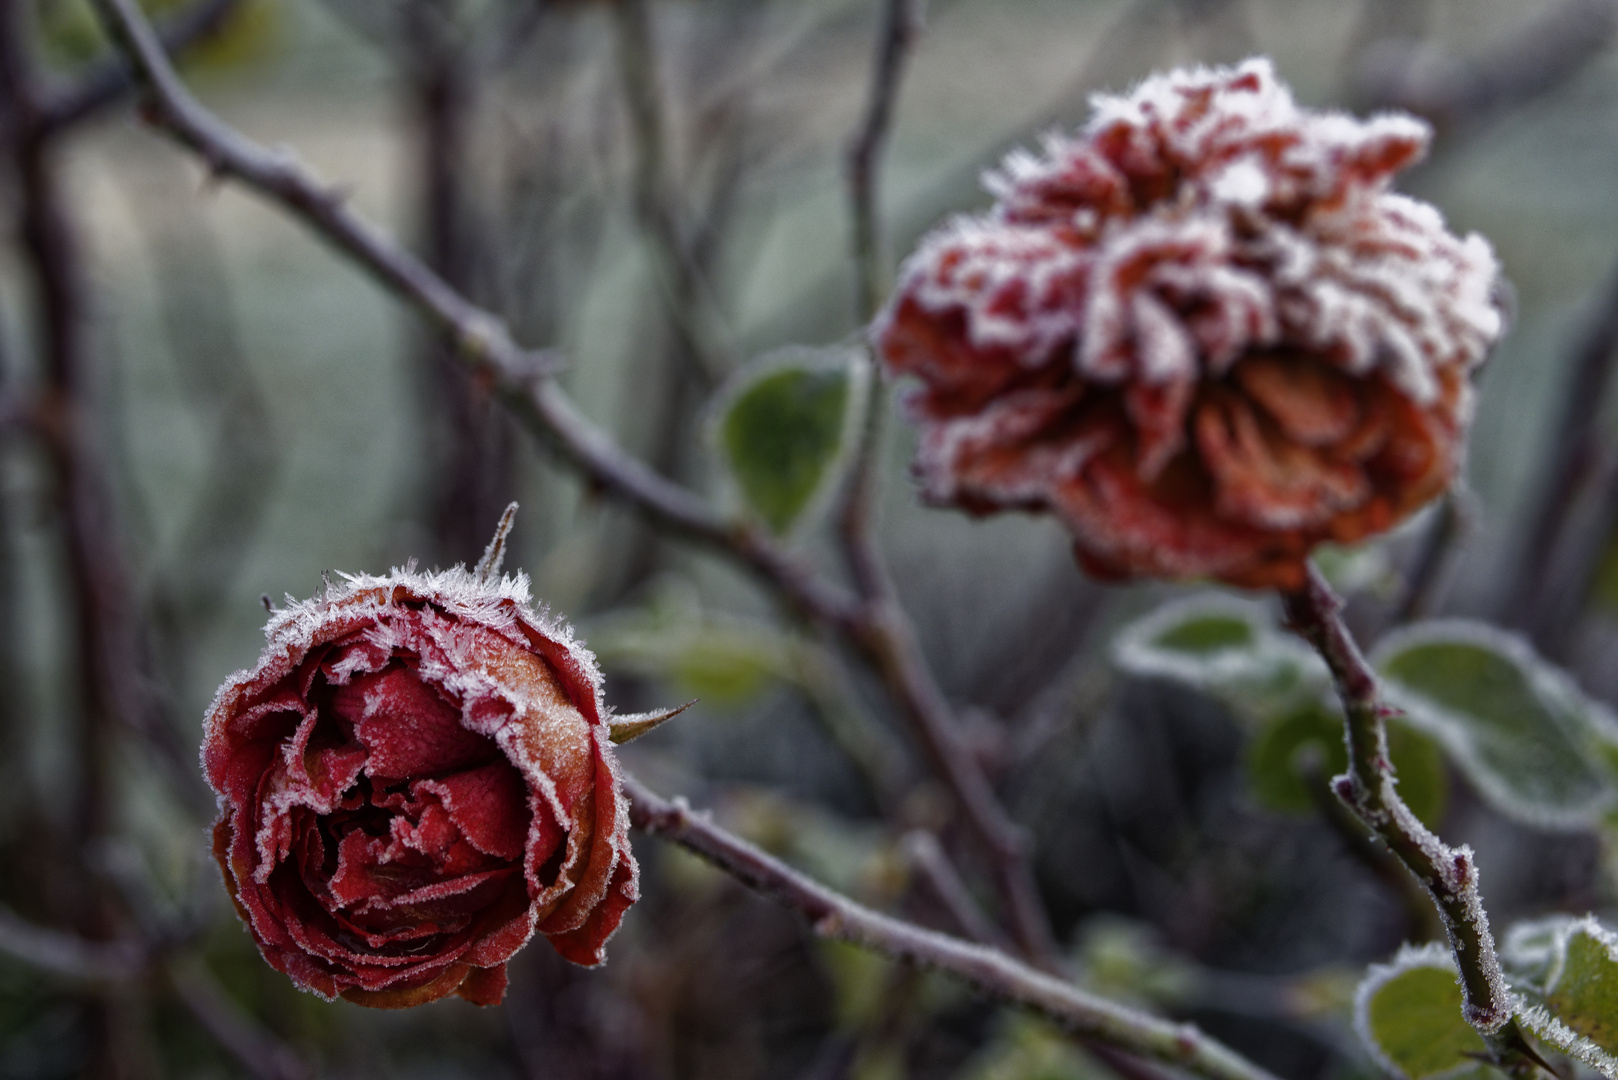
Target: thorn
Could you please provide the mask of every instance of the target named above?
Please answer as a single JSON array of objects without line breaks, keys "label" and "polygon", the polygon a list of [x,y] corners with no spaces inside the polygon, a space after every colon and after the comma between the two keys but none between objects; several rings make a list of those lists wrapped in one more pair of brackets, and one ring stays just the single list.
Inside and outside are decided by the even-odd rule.
[{"label": "thorn", "polygon": [[608,723],[611,741],[615,744],[622,745],[645,734],[695,705],[698,699],[694,699],[685,704],[664,710],[610,717]]},{"label": "thorn", "polygon": [[262,593],[260,597],[260,601],[266,612],[272,613],[275,611],[271,597],[268,593]]},{"label": "thorn", "polygon": [[513,525],[518,504],[514,501],[507,506],[498,523],[494,535],[474,570],[474,577],[480,583],[486,583],[499,574],[503,560],[507,539]]}]

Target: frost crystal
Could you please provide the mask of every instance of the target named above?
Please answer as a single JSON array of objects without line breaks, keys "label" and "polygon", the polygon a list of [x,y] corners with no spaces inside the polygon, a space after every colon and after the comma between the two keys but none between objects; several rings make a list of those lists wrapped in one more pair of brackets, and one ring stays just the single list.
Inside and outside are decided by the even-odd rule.
[{"label": "frost crystal", "polygon": [[925,428],[919,467],[929,498],[980,512],[1011,508],[1051,510],[1067,522],[1086,567],[1108,576],[1216,576],[1239,584],[1296,586],[1307,549],[1324,538],[1347,542],[1390,527],[1441,490],[1457,467],[1471,408],[1470,376],[1503,328],[1493,297],[1498,267],[1485,240],[1449,234],[1435,208],[1389,191],[1390,177],[1422,155],[1430,133],[1422,122],[1406,116],[1355,117],[1300,109],[1263,58],[1236,67],[1179,71],[1152,77],[1127,96],[1097,96],[1091,122],[1075,136],[1047,135],[1039,153],[1016,150],[984,182],[998,202],[986,215],[956,218],[930,235],[904,266],[900,287],[874,331],[889,368],[922,381],[910,407]]}]

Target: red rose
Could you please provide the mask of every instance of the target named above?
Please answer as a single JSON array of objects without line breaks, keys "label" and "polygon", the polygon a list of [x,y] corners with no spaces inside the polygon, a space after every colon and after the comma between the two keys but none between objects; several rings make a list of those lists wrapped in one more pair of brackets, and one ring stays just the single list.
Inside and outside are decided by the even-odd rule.
[{"label": "red rose", "polygon": [[594,658],[565,627],[531,610],[525,576],[490,582],[458,568],[444,573],[348,577],[321,597],[276,613],[258,667],[227,678],[207,716],[202,763],[222,805],[213,845],[235,904],[268,962],[311,992],[377,1007],[405,1007],[456,993],[481,1005],[499,1002],[506,984],[505,963],[538,930],[566,959],[592,966],[637,893],[637,869],[627,838],[628,816],[604,719]]},{"label": "red rose", "polygon": [[1149,79],[1127,97],[1096,97],[1093,121],[1076,137],[1050,136],[1039,155],[1015,151],[987,184],[999,201],[985,216],[957,218],[922,241],[875,333],[890,370],[920,379],[909,408],[923,428],[918,467],[929,500],[982,513],[1004,509],[1050,510],[1069,527],[1082,564],[1102,576],[1216,577],[1240,585],[1298,587],[1309,550],[1322,539],[1348,543],[1391,527],[1443,489],[1460,464],[1472,406],[1471,375],[1503,328],[1493,297],[1498,267],[1485,240],[1449,234],[1435,208],[1387,190],[1393,174],[1423,154],[1430,132],[1418,119],[1385,115],[1366,120],[1298,108],[1265,59],[1234,68],[1181,71]]}]

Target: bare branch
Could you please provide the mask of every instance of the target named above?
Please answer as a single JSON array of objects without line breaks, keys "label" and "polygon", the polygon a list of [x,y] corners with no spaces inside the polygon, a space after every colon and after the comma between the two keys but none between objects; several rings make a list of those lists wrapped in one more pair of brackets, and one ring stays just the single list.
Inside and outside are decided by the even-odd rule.
[{"label": "bare branch", "polygon": [[972,831],[990,856],[1021,946],[1035,957],[1054,955],[1048,925],[1027,860],[1021,832],[998,801],[981,767],[955,731],[949,707],[919,651],[913,631],[882,577],[879,594],[859,601],[817,575],[754,525],[719,518],[701,499],[625,454],[606,434],[583,418],[555,380],[553,355],[519,348],[502,320],[467,300],[316,181],[287,152],[271,153],[224,124],[190,95],[159,48],[150,27],[129,0],[95,0],[110,28],[137,59],[154,95],[153,118],[180,141],[198,152],[217,172],[237,178],[283,206],[425,314],[457,341],[463,358],[488,376],[506,402],[584,473],[676,534],[725,550],[766,580],[795,611],[819,624],[835,628],[860,648],[881,672],[937,770],[958,799]]},{"label": "bare branch", "polygon": [[[874,61],[866,110],[849,147],[847,166],[848,192],[852,222],[852,255],[857,281],[857,310],[860,324],[868,324],[883,303],[888,289],[888,268],[879,209],[879,166],[887,143],[902,73],[921,26],[924,0],[886,0]],[[872,518],[877,491],[877,475],[889,398],[879,365],[868,344],[864,363],[868,366],[870,391],[860,399],[863,412],[854,427],[856,442],[848,477],[840,496],[838,520],[845,556],[857,582],[868,597],[884,591],[886,575],[873,533]]]},{"label": "bare branch", "polygon": [[[43,129],[52,130],[71,126],[118,102],[137,85],[137,78],[121,50],[114,49],[111,54],[96,62],[71,85],[56,90],[41,103],[37,122]],[[157,30],[157,37],[167,54],[180,53],[206,40],[221,29],[240,5],[240,0],[199,0],[190,7],[165,21]]]},{"label": "bare branch", "polygon": [[309,1080],[316,1074],[297,1052],[238,1006],[199,959],[173,962],[169,967],[169,980],[176,994],[197,1021],[236,1062],[259,1080]]},{"label": "bare branch", "polygon": [[1333,791],[1424,886],[1440,913],[1460,974],[1465,1019],[1481,1034],[1498,1063],[1509,1066],[1520,1060],[1521,1035],[1516,1031],[1510,995],[1502,975],[1478,884],[1478,872],[1470,847],[1451,848],[1419,821],[1400,797],[1388,749],[1385,717],[1395,712],[1381,701],[1376,678],[1341,617],[1341,601],[1312,564],[1303,588],[1282,594],[1289,627],[1310,642],[1328,666],[1344,709],[1348,750],[1348,772],[1332,780]]},{"label": "bare branch", "polygon": [[857,305],[861,323],[868,322],[885,301],[888,285],[885,247],[880,226],[878,168],[888,140],[901,77],[914,44],[922,29],[924,0],[885,0],[867,101],[862,120],[849,146],[847,166],[850,204],[852,212],[854,262],[857,276]]},{"label": "bare branch", "polygon": [[858,945],[953,975],[989,995],[1033,1008],[1079,1034],[1213,1080],[1272,1080],[1269,1074],[1189,1024],[1178,1024],[1099,998],[995,950],[932,931],[872,910],[821,885],[714,824],[706,815],[693,812],[683,800],[665,801],[628,776],[624,786],[632,801],[631,816],[636,827],[684,846],[752,888],[807,917],[817,935]]},{"label": "bare branch", "polygon": [[1496,117],[1557,88],[1601,54],[1618,31],[1618,4],[1611,0],[1563,0],[1479,57],[1466,61],[1423,55],[1423,47],[1417,42],[1385,41],[1371,45],[1356,74],[1363,95],[1374,107],[1408,109],[1443,125],[1474,124]]},{"label": "bare branch", "polygon": [[[1572,356],[1560,408],[1550,431],[1550,445],[1532,489],[1535,500],[1521,532],[1515,569],[1500,610],[1504,619],[1538,640],[1547,629],[1577,614],[1567,609],[1566,583],[1557,573],[1570,519],[1580,502],[1580,493],[1600,474],[1602,452],[1599,420],[1618,358],[1618,271],[1618,267],[1597,297]],[[1572,602],[1583,602],[1582,594]]]},{"label": "bare branch", "polygon": [[872,614],[864,643],[938,775],[952,792],[965,817],[967,825],[988,856],[1019,948],[1028,956],[1045,965],[1054,965],[1056,952],[1048,921],[1029,863],[1025,836],[1000,802],[979,761],[961,737],[949,705],[923,656],[909,620],[884,584],[884,594],[871,600]]},{"label": "bare branch", "polygon": [[152,94],[152,120],[197,154],[218,174],[235,178],[284,208],[423,314],[452,341],[462,359],[490,379],[498,393],[580,471],[675,534],[728,551],[771,584],[793,608],[816,621],[849,630],[860,622],[858,604],[845,592],[813,576],[803,564],[755,526],[722,518],[692,493],[624,453],[606,434],[582,416],[552,376],[561,365],[556,353],[524,349],[514,341],[504,321],[466,299],[420,261],[347,206],[340,194],[322,184],[286,150],[272,151],[248,139],[213,115],[189,93],[165,56],[149,24],[128,0],[95,0],[109,29],[135,59]]},{"label": "bare branch", "polygon": [[657,58],[653,40],[652,17],[647,0],[616,0],[613,4],[619,67],[635,151],[634,183],[636,211],[653,244],[659,275],[668,297],[669,313],[687,356],[695,361],[698,376],[708,385],[719,381],[738,366],[741,360],[727,337],[711,287],[698,260],[669,176],[669,158],[662,95],[657,80]]},{"label": "bare branch", "polygon": [[21,918],[7,907],[0,905],[0,951],[37,968],[70,978],[92,982],[121,982],[136,978],[147,969],[148,958],[144,949],[133,942],[93,942],[76,935],[34,925]]}]

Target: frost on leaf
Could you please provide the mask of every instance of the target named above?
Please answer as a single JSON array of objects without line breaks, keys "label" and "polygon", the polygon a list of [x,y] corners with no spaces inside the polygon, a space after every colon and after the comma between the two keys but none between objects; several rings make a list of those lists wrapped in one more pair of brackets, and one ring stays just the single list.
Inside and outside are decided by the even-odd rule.
[{"label": "frost on leaf", "polygon": [[1497,810],[1517,820],[1542,828],[1584,829],[1612,806],[1618,793],[1611,767],[1612,748],[1618,745],[1618,719],[1520,639],[1483,624],[1462,620],[1433,620],[1390,634],[1380,642],[1372,658],[1383,678],[1383,691],[1405,714],[1408,722],[1436,738],[1481,794]]},{"label": "frost on leaf", "polygon": [[929,235],[906,263],[898,290],[875,328],[888,367],[920,380],[909,406],[924,428],[918,468],[929,499],[979,512],[1025,508],[1054,512],[1070,527],[1081,562],[1103,576],[1213,576],[1236,584],[1298,586],[1307,550],[1323,539],[1346,543],[1390,528],[1444,488],[1458,466],[1472,406],[1469,378],[1503,328],[1493,297],[1498,267],[1485,240],[1450,234],[1435,208],[1389,191],[1390,178],[1425,152],[1429,129],[1415,118],[1384,115],[1367,120],[1299,108],[1266,59],[1230,68],[1180,70],[1150,78],[1128,95],[1095,97],[1091,122],[1075,135],[1048,135],[1038,152],[1016,150],[985,181],[997,201],[986,214],[956,218]]},{"label": "frost on leaf", "polygon": [[1595,919],[1558,916],[1514,927],[1501,954],[1513,976],[1519,1022],[1537,1037],[1607,1077],[1618,1080],[1618,936]]},{"label": "frost on leaf", "polygon": [[1407,1080],[1425,1080],[1432,1077],[1457,1078],[1474,1074],[1487,1075],[1477,1059],[1488,1052],[1481,1038],[1462,1016],[1462,992],[1449,950],[1443,945],[1432,943],[1420,947],[1404,946],[1390,964],[1371,965],[1357,992],[1355,1002],[1355,1028],[1378,1065],[1392,1076]]}]

